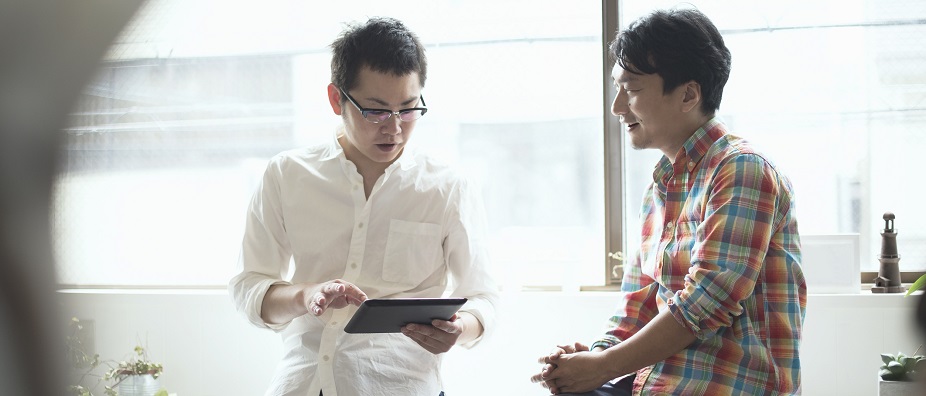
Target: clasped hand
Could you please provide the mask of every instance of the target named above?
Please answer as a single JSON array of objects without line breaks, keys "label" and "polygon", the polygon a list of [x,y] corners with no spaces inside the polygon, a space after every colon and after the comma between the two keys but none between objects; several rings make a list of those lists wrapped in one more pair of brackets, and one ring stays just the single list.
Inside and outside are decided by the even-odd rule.
[{"label": "clasped hand", "polygon": [[588,347],[577,342],[573,345],[559,345],[549,354],[539,358],[538,362],[543,364],[541,371],[531,377],[532,382],[539,383],[545,388],[549,389],[551,394],[587,392],[598,388],[610,379],[603,368],[604,353],[590,351]]}]

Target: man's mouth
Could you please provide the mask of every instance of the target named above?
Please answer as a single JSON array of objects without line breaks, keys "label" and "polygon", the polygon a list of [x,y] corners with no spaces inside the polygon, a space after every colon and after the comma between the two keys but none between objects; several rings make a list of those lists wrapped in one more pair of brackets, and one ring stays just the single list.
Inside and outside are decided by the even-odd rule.
[{"label": "man's mouth", "polygon": [[386,152],[390,152],[396,149],[399,145],[398,143],[385,143],[383,144],[375,144],[376,147],[382,151]]}]

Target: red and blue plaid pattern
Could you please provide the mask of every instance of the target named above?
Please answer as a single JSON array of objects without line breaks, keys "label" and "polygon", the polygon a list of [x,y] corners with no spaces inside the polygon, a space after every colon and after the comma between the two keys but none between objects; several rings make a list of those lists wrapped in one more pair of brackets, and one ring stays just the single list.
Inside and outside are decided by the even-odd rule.
[{"label": "red and blue plaid pattern", "polygon": [[623,296],[605,337],[592,345],[607,348],[631,337],[661,311],[667,310],[698,338],[690,346],[664,361],[637,371],[634,394],[739,395],[767,395],[800,393],[800,370],[799,347],[802,323],[806,308],[806,285],[801,268],[800,245],[791,184],[769,161],[742,139],[727,133],[723,124],[714,118],[701,128],[686,142],[673,164],[664,156],[653,173],[654,181],[645,195],[642,210],[642,242],[639,250],[625,269],[622,286]]}]

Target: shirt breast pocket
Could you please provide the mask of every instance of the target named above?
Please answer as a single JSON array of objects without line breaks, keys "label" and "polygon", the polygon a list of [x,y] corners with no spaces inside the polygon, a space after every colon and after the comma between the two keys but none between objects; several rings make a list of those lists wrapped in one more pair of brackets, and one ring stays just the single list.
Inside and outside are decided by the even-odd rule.
[{"label": "shirt breast pocket", "polygon": [[382,277],[385,281],[405,284],[413,286],[418,284],[432,274],[435,269],[443,263],[441,226],[437,224],[413,222],[393,219],[390,224],[389,232],[385,248]]},{"label": "shirt breast pocket", "polygon": [[679,221],[676,226],[672,238],[666,247],[664,261],[660,275],[664,284],[665,284],[672,290],[679,290],[684,287],[684,279],[688,272],[691,266],[692,249],[697,239],[697,230],[700,223],[697,221]]}]

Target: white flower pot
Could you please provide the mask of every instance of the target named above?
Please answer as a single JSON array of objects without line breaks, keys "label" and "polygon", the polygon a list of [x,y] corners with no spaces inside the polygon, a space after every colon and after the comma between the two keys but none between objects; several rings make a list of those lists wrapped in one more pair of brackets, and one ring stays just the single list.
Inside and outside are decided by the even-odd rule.
[{"label": "white flower pot", "polygon": [[904,381],[887,381],[879,379],[879,389],[878,396],[904,396],[921,395],[926,389],[926,384],[918,382]]},{"label": "white flower pot", "polygon": [[130,375],[118,384],[118,396],[153,396],[161,389],[160,384],[160,380],[155,378],[149,374],[143,375]]}]

